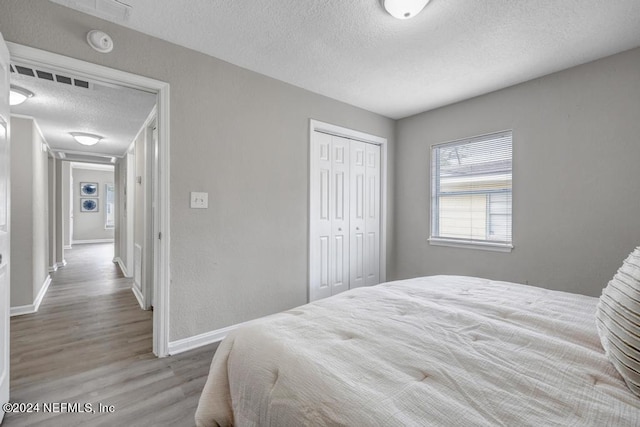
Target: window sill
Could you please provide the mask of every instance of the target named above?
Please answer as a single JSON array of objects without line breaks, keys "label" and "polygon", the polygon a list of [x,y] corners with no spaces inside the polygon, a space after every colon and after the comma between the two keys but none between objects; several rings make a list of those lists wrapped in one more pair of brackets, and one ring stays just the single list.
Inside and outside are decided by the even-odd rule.
[{"label": "window sill", "polygon": [[464,241],[442,238],[436,238],[432,237],[428,239],[430,245],[439,246],[443,246],[460,248],[471,249],[475,249],[507,253],[513,250],[513,244],[496,243],[486,242]]}]

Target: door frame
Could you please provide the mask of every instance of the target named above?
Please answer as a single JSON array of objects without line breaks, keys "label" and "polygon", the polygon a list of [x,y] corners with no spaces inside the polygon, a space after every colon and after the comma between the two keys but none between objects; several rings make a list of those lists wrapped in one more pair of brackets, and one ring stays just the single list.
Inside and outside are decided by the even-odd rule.
[{"label": "door frame", "polygon": [[170,247],[170,92],[169,83],[126,72],[15,43],[7,42],[11,59],[32,65],[46,67],[55,71],[67,72],[87,79],[136,89],[157,94],[158,160],[158,174],[153,174],[158,180],[154,183],[158,196],[157,221],[154,221],[154,235],[159,237],[156,241],[157,252],[155,257],[154,274],[157,278],[154,285],[153,338],[153,352],[158,357],[168,356],[169,325]]},{"label": "door frame", "polygon": [[308,272],[307,301],[310,302],[310,289],[312,281],[311,272],[311,243],[312,245],[311,233],[313,226],[311,218],[311,202],[312,198],[311,177],[312,147],[314,136],[314,132],[319,132],[372,144],[375,144],[380,146],[380,219],[380,239],[379,243],[380,247],[379,257],[380,275],[380,283],[386,282],[387,244],[387,233],[388,205],[387,198],[388,176],[388,142],[386,138],[381,137],[355,130],[332,124],[319,121],[314,119],[309,119],[309,160],[308,167],[309,173],[308,180],[308,221],[309,223],[307,233],[308,238],[307,257],[308,262],[307,267]]}]

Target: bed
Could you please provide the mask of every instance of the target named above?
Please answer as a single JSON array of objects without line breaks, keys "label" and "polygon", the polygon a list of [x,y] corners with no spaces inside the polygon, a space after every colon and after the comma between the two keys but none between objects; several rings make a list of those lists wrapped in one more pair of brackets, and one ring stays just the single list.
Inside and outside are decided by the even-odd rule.
[{"label": "bed", "polygon": [[596,326],[597,298],[516,284],[461,276],[434,276],[387,283],[353,290],[274,315],[235,330],[218,347],[196,413],[197,426],[334,426],[633,426],[640,425],[640,398],[631,392],[604,351]]}]

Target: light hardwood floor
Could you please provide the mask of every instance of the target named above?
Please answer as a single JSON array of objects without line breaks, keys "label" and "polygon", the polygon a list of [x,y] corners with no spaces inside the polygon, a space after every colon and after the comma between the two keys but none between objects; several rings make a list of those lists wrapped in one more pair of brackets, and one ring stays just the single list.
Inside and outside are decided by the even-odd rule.
[{"label": "light hardwood floor", "polygon": [[[152,354],[152,312],[141,310],[131,290],[131,280],[124,277],[112,261],[114,248],[111,244],[74,245],[65,255],[68,265],[52,274],[53,280],[38,313],[13,317],[11,323],[11,402],[40,402],[40,412],[28,414],[7,413],[1,426],[193,426],[195,410],[216,345],[211,345],[175,356],[159,359]],[[42,403],[91,403],[94,413],[44,413]],[[114,406],[114,413],[98,413],[99,404]]]}]

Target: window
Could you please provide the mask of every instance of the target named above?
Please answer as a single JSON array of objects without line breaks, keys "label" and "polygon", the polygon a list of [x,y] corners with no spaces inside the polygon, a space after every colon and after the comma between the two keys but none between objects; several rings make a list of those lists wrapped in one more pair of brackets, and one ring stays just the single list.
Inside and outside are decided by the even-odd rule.
[{"label": "window", "polygon": [[115,208],[114,199],[115,201],[114,185],[112,184],[105,184],[105,229],[111,229],[115,227]]},{"label": "window", "polygon": [[512,131],[506,131],[432,146],[431,159],[431,236],[430,240],[432,244],[481,247],[498,250],[510,250],[512,246]]}]

